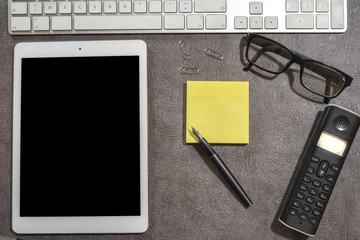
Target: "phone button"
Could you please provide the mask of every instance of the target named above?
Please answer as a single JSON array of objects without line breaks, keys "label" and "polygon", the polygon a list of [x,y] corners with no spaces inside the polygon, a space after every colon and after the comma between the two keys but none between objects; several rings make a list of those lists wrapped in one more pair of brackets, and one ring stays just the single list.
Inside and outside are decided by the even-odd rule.
[{"label": "phone button", "polygon": [[331,183],[334,183],[335,181],[335,177],[330,175],[329,174],[326,178],[327,181]]},{"label": "phone button", "polygon": [[320,164],[317,171],[317,176],[321,178],[325,176],[327,171],[329,167],[329,162],[328,162],[325,160],[323,160]]},{"label": "phone button", "polygon": [[295,196],[297,196],[295,197],[301,200],[304,199],[305,195],[303,193],[299,192],[297,192]]},{"label": "phone button", "polygon": [[321,182],[317,180],[315,180],[312,182],[313,186],[318,187],[322,186],[321,185]]},{"label": "phone button", "polygon": [[332,188],[328,185],[324,184],[322,188],[323,188],[324,191],[329,192],[331,189]]},{"label": "phone button", "polygon": [[311,178],[310,177],[305,175],[304,177],[303,175],[303,181],[307,183],[310,183],[311,182]]},{"label": "phone button", "polygon": [[319,157],[318,157],[314,155],[312,156],[311,156],[310,160],[315,163],[318,163],[320,161]]},{"label": "phone button", "polygon": [[333,172],[338,172],[339,170],[339,166],[338,166],[334,164],[331,165],[331,170],[335,171]]},{"label": "phone button", "polygon": [[317,209],[315,209],[312,211],[313,215],[318,216],[322,215],[321,214],[321,211]]},{"label": "phone button", "polygon": [[324,202],[320,201],[317,201],[315,205],[321,209],[325,207],[325,206]]},{"label": "phone button", "polygon": [[301,205],[301,203],[299,201],[295,200],[294,200],[292,204],[292,206],[299,208]]},{"label": "phone button", "polygon": [[292,208],[289,209],[289,214],[293,216],[296,216],[298,214],[297,210],[296,210]]},{"label": "phone button", "polygon": [[314,225],[318,224],[318,220],[315,218],[311,218],[310,217],[309,222]]},{"label": "phone button", "polygon": [[299,216],[300,219],[306,221],[308,219],[308,215],[304,213],[300,213]]}]

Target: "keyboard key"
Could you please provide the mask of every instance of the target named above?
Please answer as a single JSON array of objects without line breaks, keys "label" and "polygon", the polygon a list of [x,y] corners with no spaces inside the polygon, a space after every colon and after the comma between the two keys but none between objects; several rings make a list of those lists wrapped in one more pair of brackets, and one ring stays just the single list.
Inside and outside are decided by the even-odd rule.
[{"label": "keyboard key", "polygon": [[147,11],[147,2],[145,1],[134,1],[133,6],[134,4],[134,12],[137,13],[146,13]]},{"label": "keyboard key", "polygon": [[31,29],[31,21],[30,17],[11,17],[11,30],[14,31],[30,31]]},{"label": "keyboard key", "polygon": [[235,29],[247,29],[248,27],[248,18],[245,16],[236,16],[234,19],[234,25]]},{"label": "keyboard key", "polygon": [[160,1],[149,1],[149,12],[152,13],[161,13],[162,9],[162,2]]},{"label": "keyboard key", "polygon": [[51,29],[55,31],[70,30],[72,29],[71,16],[55,16],[51,18],[52,25]]},{"label": "keyboard key", "polygon": [[50,24],[49,17],[45,16],[36,16],[38,17],[33,17],[33,30],[36,31],[49,31],[50,29]]},{"label": "keyboard key", "polygon": [[73,6],[74,8],[74,13],[79,14],[85,14],[87,11],[87,5],[85,1],[76,1]]},{"label": "keyboard key", "polygon": [[[11,3],[11,13],[12,15],[16,15],[27,14],[28,8],[28,6],[26,2],[17,2],[15,3]],[[17,21],[16,19],[15,21]]]},{"label": "keyboard key", "polygon": [[104,1],[104,7],[103,5],[104,11],[104,13],[116,13],[117,11],[117,2],[115,1]]},{"label": "keyboard key", "polygon": [[130,1],[119,1],[119,12],[122,13],[131,13],[132,11],[132,2]]},{"label": "keyboard key", "polygon": [[[57,12],[57,7],[56,2],[44,2],[44,10],[45,14],[56,14]],[[85,7],[86,6],[86,2],[83,3],[85,3]],[[86,7],[84,8],[86,9]]]},{"label": "keyboard key", "polygon": [[249,19],[249,25],[250,29],[262,29],[263,27],[263,17],[261,16],[250,16]]},{"label": "keyboard key", "polygon": [[329,12],[329,0],[317,0],[316,3],[316,11],[319,12]]},{"label": "keyboard key", "polygon": [[301,11],[304,12],[314,12],[314,0],[301,0]]},{"label": "keyboard key", "polygon": [[179,1],[179,9],[180,13],[191,13],[192,11],[192,3],[191,1],[187,1],[181,0],[183,1]]},{"label": "keyboard key", "polygon": [[168,0],[164,2],[164,12],[167,13],[176,13],[177,11],[177,2],[172,0],[170,0],[172,1]]},{"label": "keyboard key", "polygon": [[101,1],[89,1],[89,13],[98,14],[102,12],[102,8]]},{"label": "keyboard key", "polygon": [[204,27],[204,16],[201,14],[194,14],[192,15],[187,15],[187,29],[194,30],[199,29],[203,29]]},{"label": "keyboard key", "polygon": [[206,15],[205,19],[206,19],[205,23],[206,29],[226,29],[226,15]]},{"label": "keyboard key", "polygon": [[194,4],[195,8],[195,12],[200,13],[222,13],[226,12],[226,1],[224,0],[195,0]]},{"label": "keyboard key", "polygon": [[299,12],[299,0],[286,0],[286,12],[292,13],[297,12]]},{"label": "keyboard key", "polygon": [[[60,2],[59,5],[59,13],[62,14],[70,14],[72,11],[72,7],[71,2]],[[100,6],[99,10],[100,8],[101,10],[101,5]],[[101,4],[101,2],[99,3]]]},{"label": "keyboard key", "polygon": [[328,29],[329,27],[329,16],[326,14],[320,14],[316,16],[316,28],[319,29]]},{"label": "keyboard key", "polygon": [[110,30],[129,30],[133,29],[150,30],[160,30],[162,27],[161,15],[138,15],[134,16],[132,15],[125,15],[123,16],[74,16],[74,30],[104,30],[102,29]]},{"label": "keyboard key", "polygon": [[30,10],[29,11],[30,14],[37,15],[42,14],[42,3],[40,2],[30,2],[29,5]]},{"label": "keyboard key", "polygon": [[286,17],[286,28],[291,29],[313,29],[314,27],[314,16],[311,14],[290,14],[292,15],[287,14]]},{"label": "keyboard key", "polygon": [[250,14],[259,15],[263,14],[263,3],[261,2],[250,2],[249,5],[249,12]]},{"label": "keyboard key", "polygon": [[164,19],[165,25],[165,29],[178,30],[184,29],[185,27],[185,17],[184,15],[176,14],[177,15],[173,14],[173,15],[168,14],[167,16],[166,14]]},{"label": "keyboard key", "polygon": [[278,27],[278,17],[274,16],[268,16],[266,17],[265,18],[265,29],[277,29]]},{"label": "keyboard key", "polygon": [[344,0],[332,0],[331,9],[331,17],[332,15],[331,22],[331,27],[334,29],[343,29],[344,27]]}]

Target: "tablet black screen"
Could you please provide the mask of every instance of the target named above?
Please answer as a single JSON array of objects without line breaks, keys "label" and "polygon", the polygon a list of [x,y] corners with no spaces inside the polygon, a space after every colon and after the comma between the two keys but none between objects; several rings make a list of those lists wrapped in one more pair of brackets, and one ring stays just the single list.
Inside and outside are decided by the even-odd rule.
[{"label": "tablet black screen", "polygon": [[53,216],[140,216],[140,185],[139,100],[139,56],[120,56],[118,57],[85,57],[63,58],[26,58],[22,60],[21,123],[20,217]]}]

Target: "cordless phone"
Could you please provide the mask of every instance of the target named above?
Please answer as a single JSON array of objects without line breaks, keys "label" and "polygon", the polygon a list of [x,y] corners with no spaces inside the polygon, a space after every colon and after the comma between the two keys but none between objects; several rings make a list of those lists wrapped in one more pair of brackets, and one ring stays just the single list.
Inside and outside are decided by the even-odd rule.
[{"label": "cordless phone", "polygon": [[344,162],[360,124],[360,115],[335,105],[328,105],[324,110],[314,130],[311,138],[303,156],[296,176],[286,199],[279,217],[279,221],[288,227],[309,236],[314,236],[316,232]]}]

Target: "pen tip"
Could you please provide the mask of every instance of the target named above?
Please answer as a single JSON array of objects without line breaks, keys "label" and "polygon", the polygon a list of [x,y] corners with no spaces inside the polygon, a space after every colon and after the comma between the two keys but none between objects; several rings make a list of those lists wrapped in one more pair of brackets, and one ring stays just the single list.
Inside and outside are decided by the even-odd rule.
[{"label": "pen tip", "polygon": [[193,127],[192,128],[193,132],[200,141],[201,137],[201,136],[198,130]]}]

